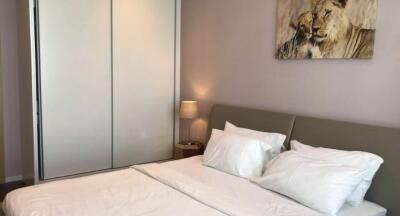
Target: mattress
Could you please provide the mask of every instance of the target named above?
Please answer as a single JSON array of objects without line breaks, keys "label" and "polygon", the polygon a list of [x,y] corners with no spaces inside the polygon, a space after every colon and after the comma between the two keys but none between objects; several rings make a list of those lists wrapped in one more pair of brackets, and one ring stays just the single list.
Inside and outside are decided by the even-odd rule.
[{"label": "mattress", "polygon": [[[202,165],[202,156],[198,156],[190,158],[158,164],[157,163],[134,166],[128,169],[73,179],[52,182],[19,189],[8,194],[4,200],[3,208],[8,216],[20,215],[56,216],[93,215],[99,216],[106,215],[150,215],[155,216],[174,215],[201,215],[218,216],[222,215],[253,216],[299,216],[321,216],[323,215],[294,201],[271,191],[262,188],[245,179],[230,175]],[[386,210],[378,205],[365,201],[359,208],[345,206],[338,216],[382,216],[386,215]]]},{"label": "mattress", "polygon": [[354,207],[353,207],[349,205],[345,205],[342,209],[337,216],[357,216],[355,215],[364,216],[385,216],[387,212],[386,209],[374,203],[368,201],[364,201],[360,206]]},{"label": "mattress", "polygon": [[[257,203],[262,204],[274,202],[285,202],[302,206],[296,202],[286,197],[260,187],[257,185],[252,183],[245,179],[224,173],[220,171],[202,165],[202,155],[189,158],[165,163],[165,166],[178,172],[196,179],[210,186],[211,187],[218,188],[222,193],[229,194],[244,202]],[[365,200],[360,206],[354,207],[346,204],[336,216],[385,216],[387,212],[386,209],[374,203]]]}]

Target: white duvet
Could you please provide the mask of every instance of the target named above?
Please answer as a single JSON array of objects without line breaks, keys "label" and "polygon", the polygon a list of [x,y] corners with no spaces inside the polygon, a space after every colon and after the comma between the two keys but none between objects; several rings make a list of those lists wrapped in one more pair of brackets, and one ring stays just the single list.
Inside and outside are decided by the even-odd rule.
[{"label": "white duvet", "polygon": [[[201,166],[201,156],[187,159],[160,164],[151,164],[136,166],[129,169],[68,180],[60,181],[19,189],[8,194],[3,205],[6,215],[36,216],[93,215],[100,216],[105,215],[109,216],[130,215],[153,215],[157,216],[174,215],[212,216],[217,215],[231,215],[300,216],[317,216],[321,214],[275,193],[261,188],[245,179],[229,175],[208,167]],[[385,214],[371,214],[384,209],[374,204],[367,203],[367,211],[373,216],[380,216]],[[360,216],[360,209],[353,215],[351,207],[338,216]]]},{"label": "white duvet", "polygon": [[19,189],[8,194],[4,202],[3,207],[7,216],[97,216],[124,216],[147,215],[151,216],[170,215],[188,215],[201,216],[206,215],[215,216],[224,215],[218,211],[206,206],[159,182],[142,174],[134,169],[127,169],[125,170],[69,180],[60,181]]},{"label": "white duvet", "polygon": [[165,165],[155,164],[149,164],[147,165],[135,166],[135,168],[160,181],[167,185],[176,189],[188,196],[214,209],[216,209],[228,215],[247,216],[298,216],[318,216],[319,214],[307,208],[284,199],[277,197],[264,202],[266,200],[258,199],[248,199],[251,197],[242,197],[226,191],[223,187],[213,187],[212,185],[206,184],[213,181],[202,181],[181,173],[169,168]]}]

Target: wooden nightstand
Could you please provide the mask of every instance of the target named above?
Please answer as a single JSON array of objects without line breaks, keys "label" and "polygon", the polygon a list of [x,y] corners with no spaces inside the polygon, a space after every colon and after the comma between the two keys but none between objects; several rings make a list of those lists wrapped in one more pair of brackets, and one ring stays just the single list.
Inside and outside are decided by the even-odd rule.
[{"label": "wooden nightstand", "polygon": [[202,155],[204,152],[204,148],[203,144],[199,142],[199,143],[194,144],[190,145],[180,143],[176,144],[175,143],[174,152],[174,159],[179,159],[186,158],[198,155]]}]

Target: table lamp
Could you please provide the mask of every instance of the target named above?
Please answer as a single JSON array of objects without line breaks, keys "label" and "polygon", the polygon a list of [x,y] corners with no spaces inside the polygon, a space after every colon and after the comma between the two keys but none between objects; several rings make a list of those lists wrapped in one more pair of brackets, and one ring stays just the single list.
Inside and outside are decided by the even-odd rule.
[{"label": "table lamp", "polygon": [[181,102],[180,111],[180,118],[183,119],[190,121],[188,129],[188,140],[183,143],[189,145],[195,144],[198,143],[191,140],[191,138],[190,133],[192,124],[192,120],[198,117],[198,102],[196,101],[183,101]]}]

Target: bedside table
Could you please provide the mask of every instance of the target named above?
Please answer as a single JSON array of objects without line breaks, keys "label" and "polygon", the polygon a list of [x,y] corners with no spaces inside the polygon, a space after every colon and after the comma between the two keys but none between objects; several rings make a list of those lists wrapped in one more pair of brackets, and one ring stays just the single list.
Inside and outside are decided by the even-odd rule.
[{"label": "bedside table", "polygon": [[198,155],[202,155],[204,152],[204,148],[203,144],[199,142],[199,143],[194,144],[190,145],[179,143],[174,145],[174,159],[181,159],[190,157]]}]

